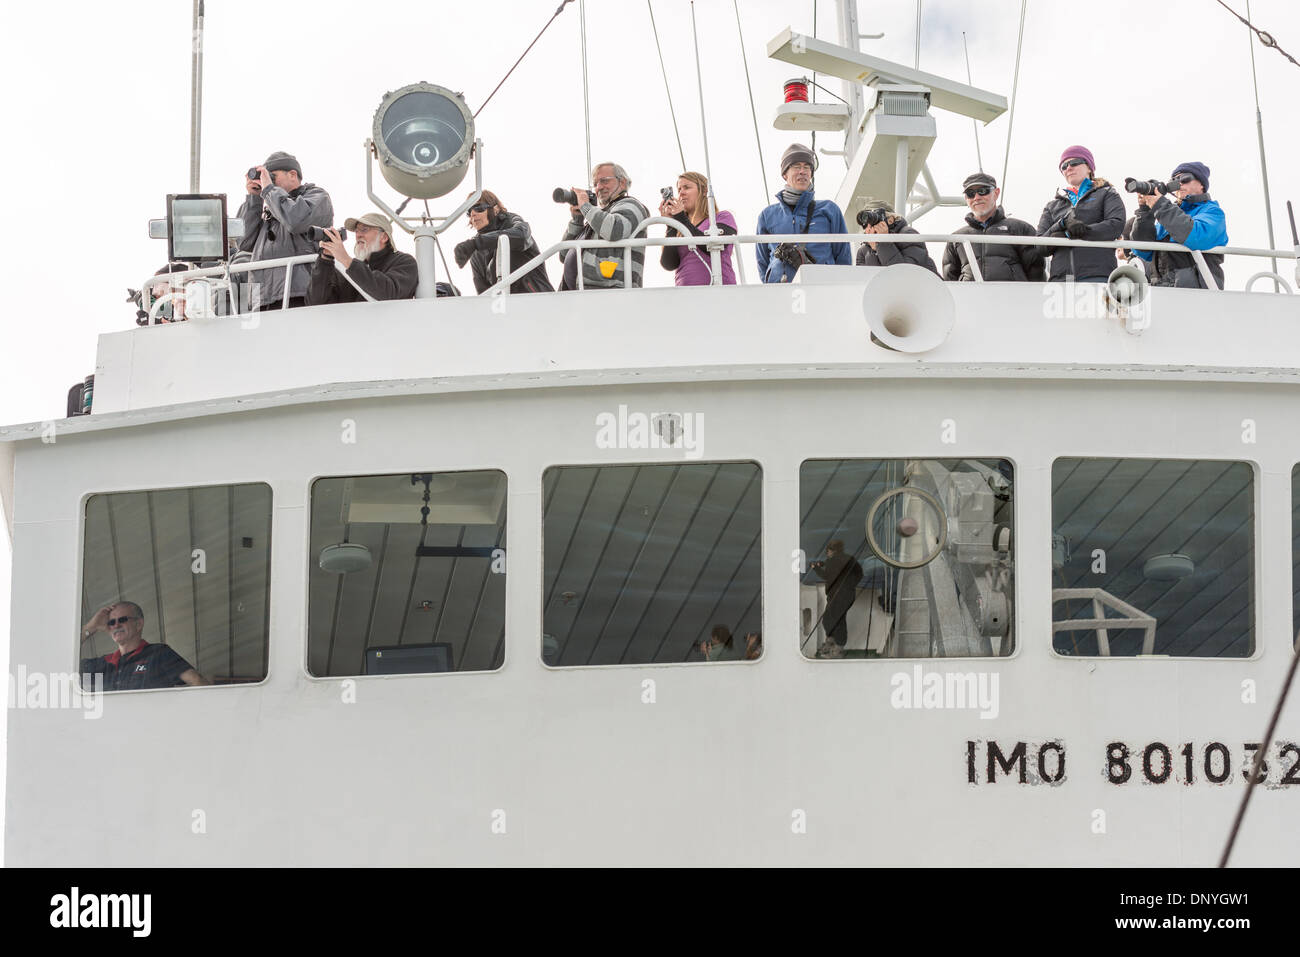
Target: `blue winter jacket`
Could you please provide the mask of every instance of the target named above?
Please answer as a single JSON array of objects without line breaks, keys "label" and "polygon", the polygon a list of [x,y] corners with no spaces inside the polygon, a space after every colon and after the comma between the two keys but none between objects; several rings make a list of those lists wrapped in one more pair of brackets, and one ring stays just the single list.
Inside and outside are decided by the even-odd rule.
[{"label": "blue winter jacket", "polygon": [[[1226,217],[1216,200],[1187,197],[1177,207],[1192,220],[1190,229],[1183,238],[1172,237],[1173,241],[1186,246],[1190,249],[1202,250],[1227,245]],[[1159,201],[1153,209],[1156,219],[1155,233],[1157,242],[1172,238],[1163,220],[1169,218],[1179,233],[1184,232],[1176,226],[1177,217],[1162,216],[1163,210]],[[1138,256],[1149,261],[1153,255],[1150,251],[1136,251]]]},{"label": "blue winter jacket", "polygon": [[[796,206],[792,209],[783,202],[779,193],[777,202],[765,208],[759,216],[757,234],[794,234],[804,232],[807,223],[807,232],[813,234],[843,234],[848,232],[843,213],[835,203],[829,200],[816,201],[813,190],[809,189],[802,194]],[[792,280],[796,270],[772,255],[777,244],[761,243],[756,246],[757,262],[762,281],[766,283],[787,282]],[[850,244],[846,242],[802,244],[804,251],[818,264],[850,265],[852,261]],[[811,223],[807,219],[811,207]]]},{"label": "blue winter jacket", "polygon": [[[1225,215],[1218,203],[1205,194],[1188,197],[1176,205],[1163,195],[1151,209],[1140,206],[1135,214],[1132,239],[1175,242],[1195,250],[1203,250],[1226,245],[1228,241]],[[1161,253],[1162,258],[1155,261],[1163,284],[1187,287],[1204,287],[1204,281],[1188,253]],[[1219,288],[1223,288],[1222,254],[1204,254],[1206,265]],[[1153,260],[1153,251],[1133,250],[1138,257],[1149,262]]]}]

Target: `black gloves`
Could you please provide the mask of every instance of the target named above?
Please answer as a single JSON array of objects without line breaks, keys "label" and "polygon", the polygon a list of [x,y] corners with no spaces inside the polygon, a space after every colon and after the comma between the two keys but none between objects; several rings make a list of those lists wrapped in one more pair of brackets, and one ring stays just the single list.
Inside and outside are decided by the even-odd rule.
[{"label": "black gloves", "polygon": [[457,244],[454,248],[454,258],[459,269],[463,268],[470,258],[476,248],[477,237],[474,237]]},{"label": "black gloves", "polygon": [[1085,238],[1087,234],[1088,226],[1079,220],[1072,210],[1065,218],[1064,223],[1066,233],[1070,238],[1079,239]]}]

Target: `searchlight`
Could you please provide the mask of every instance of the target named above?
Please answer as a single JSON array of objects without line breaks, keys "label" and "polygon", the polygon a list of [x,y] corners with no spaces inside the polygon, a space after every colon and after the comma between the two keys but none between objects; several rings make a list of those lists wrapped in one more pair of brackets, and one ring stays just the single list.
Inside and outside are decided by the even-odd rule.
[{"label": "searchlight", "polygon": [[383,179],[400,194],[415,199],[429,199],[443,196],[455,189],[466,176],[474,140],[474,120],[462,97],[444,87],[422,82],[408,85],[385,95],[374,116],[372,137]]}]

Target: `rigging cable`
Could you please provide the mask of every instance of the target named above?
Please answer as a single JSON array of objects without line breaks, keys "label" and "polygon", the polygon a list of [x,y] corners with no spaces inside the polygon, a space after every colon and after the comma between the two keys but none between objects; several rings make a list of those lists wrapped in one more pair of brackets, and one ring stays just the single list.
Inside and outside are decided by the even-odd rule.
[{"label": "rigging cable", "polygon": [[1296,637],[1292,660],[1264,737],[1257,750],[1245,793],[1240,804],[1219,864],[1219,868],[1225,868],[1232,850],[1252,792],[1258,780],[1265,753],[1271,742],[1290,688],[1293,682],[1300,659],[1300,632]]},{"label": "rigging cable", "polygon": [[1013,86],[1008,125],[1008,129],[1004,157],[1004,165],[1001,182],[1002,195],[1005,200],[1007,174],[1015,107],[1018,93],[1018,81],[1021,58],[1027,0],[1022,0],[1017,48],[1013,81]]},{"label": "rigging cable", "polygon": [[585,0],[579,0],[581,53],[583,85],[584,123],[586,150],[586,175],[590,177],[592,168],[589,101],[589,89],[587,55],[587,45],[585,7]]},{"label": "rigging cable", "polygon": [[733,6],[735,13],[740,44],[750,102],[761,174],[763,182],[763,206],[769,201],[768,185],[766,178],[766,170],[763,162],[761,140],[757,120],[755,104],[745,48],[738,6],[738,0],[733,0]]},{"label": "rigging cable", "polygon": [[[546,24],[512,66],[483,103],[473,115],[474,119],[478,116],[515,69],[558,16],[572,0],[562,0],[562,1]],[[585,45],[584,47],[584,59],[585,57]]]},{"label": "rigging cable", "polygon": [[654,35],[671,116],[681,162],[681,168],[684,172],[687,167],[679,131],[665,67],[651,0],[647,0],[647,5]]},{"label": "rigging cable", "polygon": [[1294,65],[1300,66],[1300,61],[1281,48],[1271,34],[1259,29],[1248,19],[1235,12],[1221,0],[1215,0],[1226,10],[1238,19],[1258,36],[1261,45],[1275,49]]},{"label": "rigging cable", "polygon": [[[813,38],[817,39],[817,21],[818,5],[817,0],[813,0],[813,25],[812,30]],[[815,92],[818,85],[815,80],[816,74],[815,69],[812,74],[811,83],[814,88],[810,93],[810,103],[815,105]],[[816,129],[811,130],[811,140],[810,149],[816,155]]]}]

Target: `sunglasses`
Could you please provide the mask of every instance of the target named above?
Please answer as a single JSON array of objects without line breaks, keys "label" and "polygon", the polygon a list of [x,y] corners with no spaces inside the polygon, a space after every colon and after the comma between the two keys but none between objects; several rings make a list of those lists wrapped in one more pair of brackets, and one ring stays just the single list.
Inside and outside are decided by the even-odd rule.
[{"label": "sunglasses", "polygon": [[121,617],[108,619],[107,626],[112,627],[119,623],[126,623],[139,617],[137,616],[123,616]]},{"label": "sunglasses", "polygon": [[1077,158],[1072,158],[1061,164],[1060,171],[1064,172],[1068,168],[1080,165],[1085,165],[1087,161]]},{"label": "sunglasses", "polygon": [[1174,177],[1175,181],[1182,185],[1185,185],[1195,180],[1197,178],[1193,175],[1184,173]]},{"label": "sunglasses", "polygon": [[969,199],[978,196],[985,196],[990,194],[993,188],[988,186],[981,186],[977,187],[971,187],[964,190],[965,197]]},{"label": "sunglasses", "polygon": [[492,207],[490,203],[477,203],[469,208],[467,215],[470,213],[480,213],[489,211]]}]

